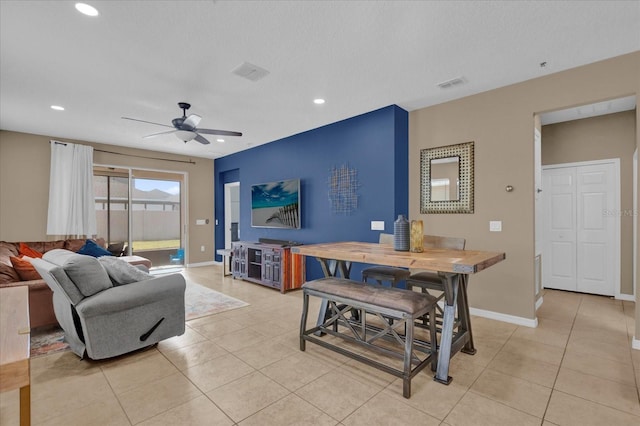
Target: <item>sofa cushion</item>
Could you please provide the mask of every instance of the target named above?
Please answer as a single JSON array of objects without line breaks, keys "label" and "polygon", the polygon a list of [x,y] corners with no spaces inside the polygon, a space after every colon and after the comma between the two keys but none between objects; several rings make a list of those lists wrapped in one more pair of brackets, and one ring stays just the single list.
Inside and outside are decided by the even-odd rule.
[{"label": "sofa cushion", "polygon": [[120,243],[115,243],[108,245],[107,250],[108,251],[114,256],[118,257],[123,255],[123,252],[125,243],[123,242],[118,242]]},{"label": "sofa cushion", "polygon": [[105,256],[98,259],[107,272],[109,276],[115,285],[120,285],[147,280],[153,278],[153,276],[119,258],[111,256]]},{"label": "sofa cushion", "polygon": [[107,289],[113,287],[112,283],[106,271],[98,260],[91,256],[79,254],[75,254],[67,259],[62,267],[65,272],[81,293],[86,297],[90,296]]},{"label": "sofa cushion", "polygon": [[11,265],[9,258],[11,256],[19,256],[18,248],[18,244],[4,241],[0,241],[0,261],[8,265]]},{"label": "sofa cushion", "polygon": [[0,261],[0,284],[14,283],[21,281],[20,277],[13,267],[6,264]]},{"label": "sofa cushion", "polygon": [[[64,263],[72,257],[76,255],[76,253],[63,249],[55,249],[45,253],[42,260],[46,261],[46,269],[49,274],[53,276],[57,285],[61,287],[68,298],[73,305],[77,304],[84,299],[83,295],[65,272],[63,268]],[[58,291],[54,286],[50,286],[53,291]]]},{"label": "sofa cushion", "polygon": [[42,258],[43,254],[40,252],[32,248],[28,245],[26,243],[20,242],[19,247],[19,254],[33,258]]},{"label": "sofa cushion", "polygon": [[[64,248],[66,240],[58,240],[54,241],[48,241],[42,242],[41,252],[44,253],[51,250],[56,249],[60,249]],[[30,246],[31,247],[38,250],[37,246],[33,245],[32,244],[27,242]]]},{"label": "sofa cushion", "polygon": [[21,281],[26,281],[43,279],[40,275],[35,269],[29,260],[30,258],[26,256],[21,258],[12,256],[10,259],[12,263],[14,269],[19,276]]},{"label": "sofa cushion", "polygon": [[107,256],[111,256],[112,254],[104,248],[99,246],[95,241],[88,239],[85,243],[77,252],[79,254],[87,255],[95,257]]},{"label": "sofa cushion", "polygon": [[75,252],[77,252],[86,242],[86,238],[82,239],[70,239],[64,240],[64,244],[62,248]]}]

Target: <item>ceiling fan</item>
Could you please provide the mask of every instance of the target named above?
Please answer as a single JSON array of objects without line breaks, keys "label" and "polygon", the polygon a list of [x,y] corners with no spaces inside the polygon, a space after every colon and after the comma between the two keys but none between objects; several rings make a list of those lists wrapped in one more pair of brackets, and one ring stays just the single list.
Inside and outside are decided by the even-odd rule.
[{"label": "ceiling fan", "polygon": [[192,106],[188,103],[179,101],[178,105],[183,111],[183,116],[172,119],[172,126],[128,117],[120,117],[123,119],[147,123],[167,127],[173,127],[173,130],[151,134],[143,137],[148,138],[166,134],[175,134],[179,139],[184,141],[185,143],[194,139],[201,144],[209,144],[210,142],[200,134],[231,136],[242,136],[242,132],[210,129],[202,129],[197,127],[202,118],[196,114],[190,114],[187,118],[186,111]]}]

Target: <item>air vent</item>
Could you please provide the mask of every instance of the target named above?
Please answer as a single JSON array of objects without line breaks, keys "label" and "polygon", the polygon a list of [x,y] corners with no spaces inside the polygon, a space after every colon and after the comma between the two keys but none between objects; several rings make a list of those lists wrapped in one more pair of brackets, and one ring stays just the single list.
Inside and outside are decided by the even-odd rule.
[{"label": "air vent", "polygon": [[443,89],[450,88],[454,86],[456,86],[461,85],[466,83],[466,80],[462,77],[458,77],[453,79],[452,79],[438,83],[437,86],[438,86]]},{"label": "air vent", "polygon": [[246,62],[244,62],[233,70],[232,69],[232,73],[234,74],[252,81],[257,81],[268,75],[270,72],[256,65]]}]

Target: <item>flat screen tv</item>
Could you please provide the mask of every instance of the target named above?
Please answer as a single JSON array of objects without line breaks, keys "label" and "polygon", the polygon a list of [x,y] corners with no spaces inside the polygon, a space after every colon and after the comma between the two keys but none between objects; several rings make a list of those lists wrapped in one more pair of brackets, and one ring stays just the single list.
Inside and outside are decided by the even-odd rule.
[{"label": "flat screen tv", "polygon": [[251,226],[255,227],[297,229],[301,229],[300,212],[300,179],[277,181],[260,184],[252,185],[251,190]]}]

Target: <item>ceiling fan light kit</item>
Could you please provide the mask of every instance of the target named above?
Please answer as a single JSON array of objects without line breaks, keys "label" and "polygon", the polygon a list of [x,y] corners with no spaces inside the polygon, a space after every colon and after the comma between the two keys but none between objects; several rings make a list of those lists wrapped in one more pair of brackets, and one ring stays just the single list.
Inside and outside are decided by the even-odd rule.
[{"label": "ceiling fan light kit", "polygon": [[178,130],[174,133],[178,138],[179,139],[185,142],[185,143],[192,140],[196,137],[196,133],[192,131],[184,130]]},{"label": "ceiling fan light kit", "polygon": [[210,129],[199,129],[197,127],[203,117],[196,114],[191,114],[186,117],[186,111],[192,106],[188,103],[179,101],[178,106],[183,110],[183,116],[172,120],[172,126],[128,117],[121,117],[124,119],[167,127],[174,127],[174,130],[156,133],[144,136],[144,138],[149,138],[161,135],[169,134],[173,133],[178,138],[186,143],[194,139],[201,144],[209,144],[210,142],[200,134],[205,134],[227,136],[242,136],[242,132]]}]

